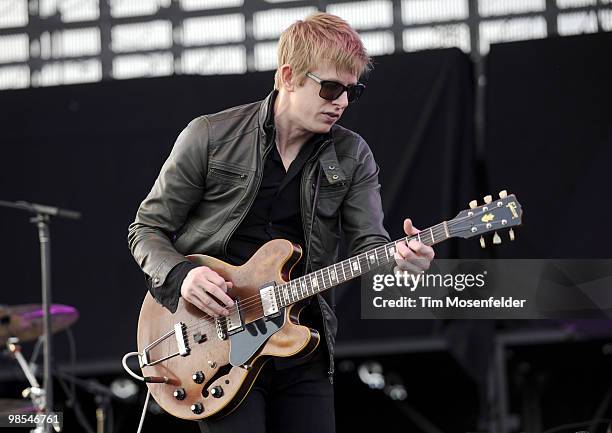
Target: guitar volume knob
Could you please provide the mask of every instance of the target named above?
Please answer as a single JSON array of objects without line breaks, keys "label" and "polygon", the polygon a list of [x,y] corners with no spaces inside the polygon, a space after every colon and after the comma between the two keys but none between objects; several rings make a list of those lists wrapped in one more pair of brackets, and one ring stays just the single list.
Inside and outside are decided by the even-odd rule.
[{"label": "guitar volume knob", "polygon": [[186,396],[186,394],[184,388],[179,388],[175,390],[173,394],[176,400],[184,400]]},{"label": "guitar volume knob", "polygon": [[220,386],[216,386],[211,389],[210,394],[215,398],[219,398],[223,396],[224,392],[223,393],[223,388]]},{"label": "guitar volume knob", "polygon": [[192,404],[190,408],[193,413],[197,415],[202,413],[204,409],[202,404],[198,402],[199,403]]},{"label": "guitar volume knob", "polygon": [[204,381],[205,377],[202,371],[196,371],[192,376],[193,381],[198,384],[202,384]]}]

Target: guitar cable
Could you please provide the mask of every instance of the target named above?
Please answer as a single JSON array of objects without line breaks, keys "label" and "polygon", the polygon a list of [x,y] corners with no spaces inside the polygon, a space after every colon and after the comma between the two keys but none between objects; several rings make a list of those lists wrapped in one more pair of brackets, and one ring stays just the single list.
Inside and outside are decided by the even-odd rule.
[{"label": "guitar cable", "polygon": [[[160,378],[148,376],[142,377],[133,372],[127,364],[127,359],[134,356],[138,356],[140,352],[129,352],[124,355],[122,359],[122,365],[125,370],[129,375],[138,380],[144,382],[157,382],[159,381],[154,379],[161,379],[160,383],[167,381],[167,378]],[[150,391],[147,386],[147,392],[138,428],[136,433],[141,433],[142,428],[146,414],[149,402],[150,396]]]}]

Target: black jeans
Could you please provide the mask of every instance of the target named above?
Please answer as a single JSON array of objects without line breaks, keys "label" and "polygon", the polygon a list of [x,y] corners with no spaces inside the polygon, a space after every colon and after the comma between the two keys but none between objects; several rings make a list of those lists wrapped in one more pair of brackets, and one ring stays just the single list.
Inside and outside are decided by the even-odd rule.
[{"label": "black jeans", "polygon": [[320,351],[313,359],[301,365],[282,367],[272,359],[266,363],[249,393],[237,409],[225,417],[217,420],[199,422],[201,432],[210,433],[335,433],[335,423],[333,387],[328,376],[328,362]]}]

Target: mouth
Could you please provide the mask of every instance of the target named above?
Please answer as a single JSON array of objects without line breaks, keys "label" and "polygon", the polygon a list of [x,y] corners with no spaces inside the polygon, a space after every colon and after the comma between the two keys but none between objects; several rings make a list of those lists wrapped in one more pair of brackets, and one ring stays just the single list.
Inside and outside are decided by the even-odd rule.
[{"label": "mouth", "polygon": [[336,122],[339,119],[340,115],[336,113],[326,112],[322,113],[323,116],[327,122],[332,123]]}]

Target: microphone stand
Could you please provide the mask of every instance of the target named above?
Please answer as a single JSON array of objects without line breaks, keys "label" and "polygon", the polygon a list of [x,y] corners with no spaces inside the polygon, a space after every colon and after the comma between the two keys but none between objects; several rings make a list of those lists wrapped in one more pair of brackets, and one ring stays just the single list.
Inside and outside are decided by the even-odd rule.
[{"label": "microphone stand", "polygon": [[71,219],[78,219],[82,216],[79,212],[61,209],[56,207],[43,205],[21,201],[15,202],[0,201],[0,207],[7,207],[26,211],[37,215],[31,218],[30,222],[37,225],[40,246],[41,264],[41,281],[43,312],[43,324],[44,346],[43,350],[44,358],[43,370],[44,378],[43,393],[44,391],[44,409],[47,414],[53,411],[53,391],[51,371],[52,357],[52,346],[50,316],[51,294],[51,242],[49,225],[51,216],[56,216]]},{"label": "microphone stand", "polygon": [[73,383],[94,396],[97,408],[96,409],[96,433],[102,433],[113,430],[113,426],[108,424],[109,420],[107,414],[112,400],[119,400],[107,386],[101,384],[95,380],[85,380],[64,372],[54,369],[54,374],[59,378],[67,381]]}]

